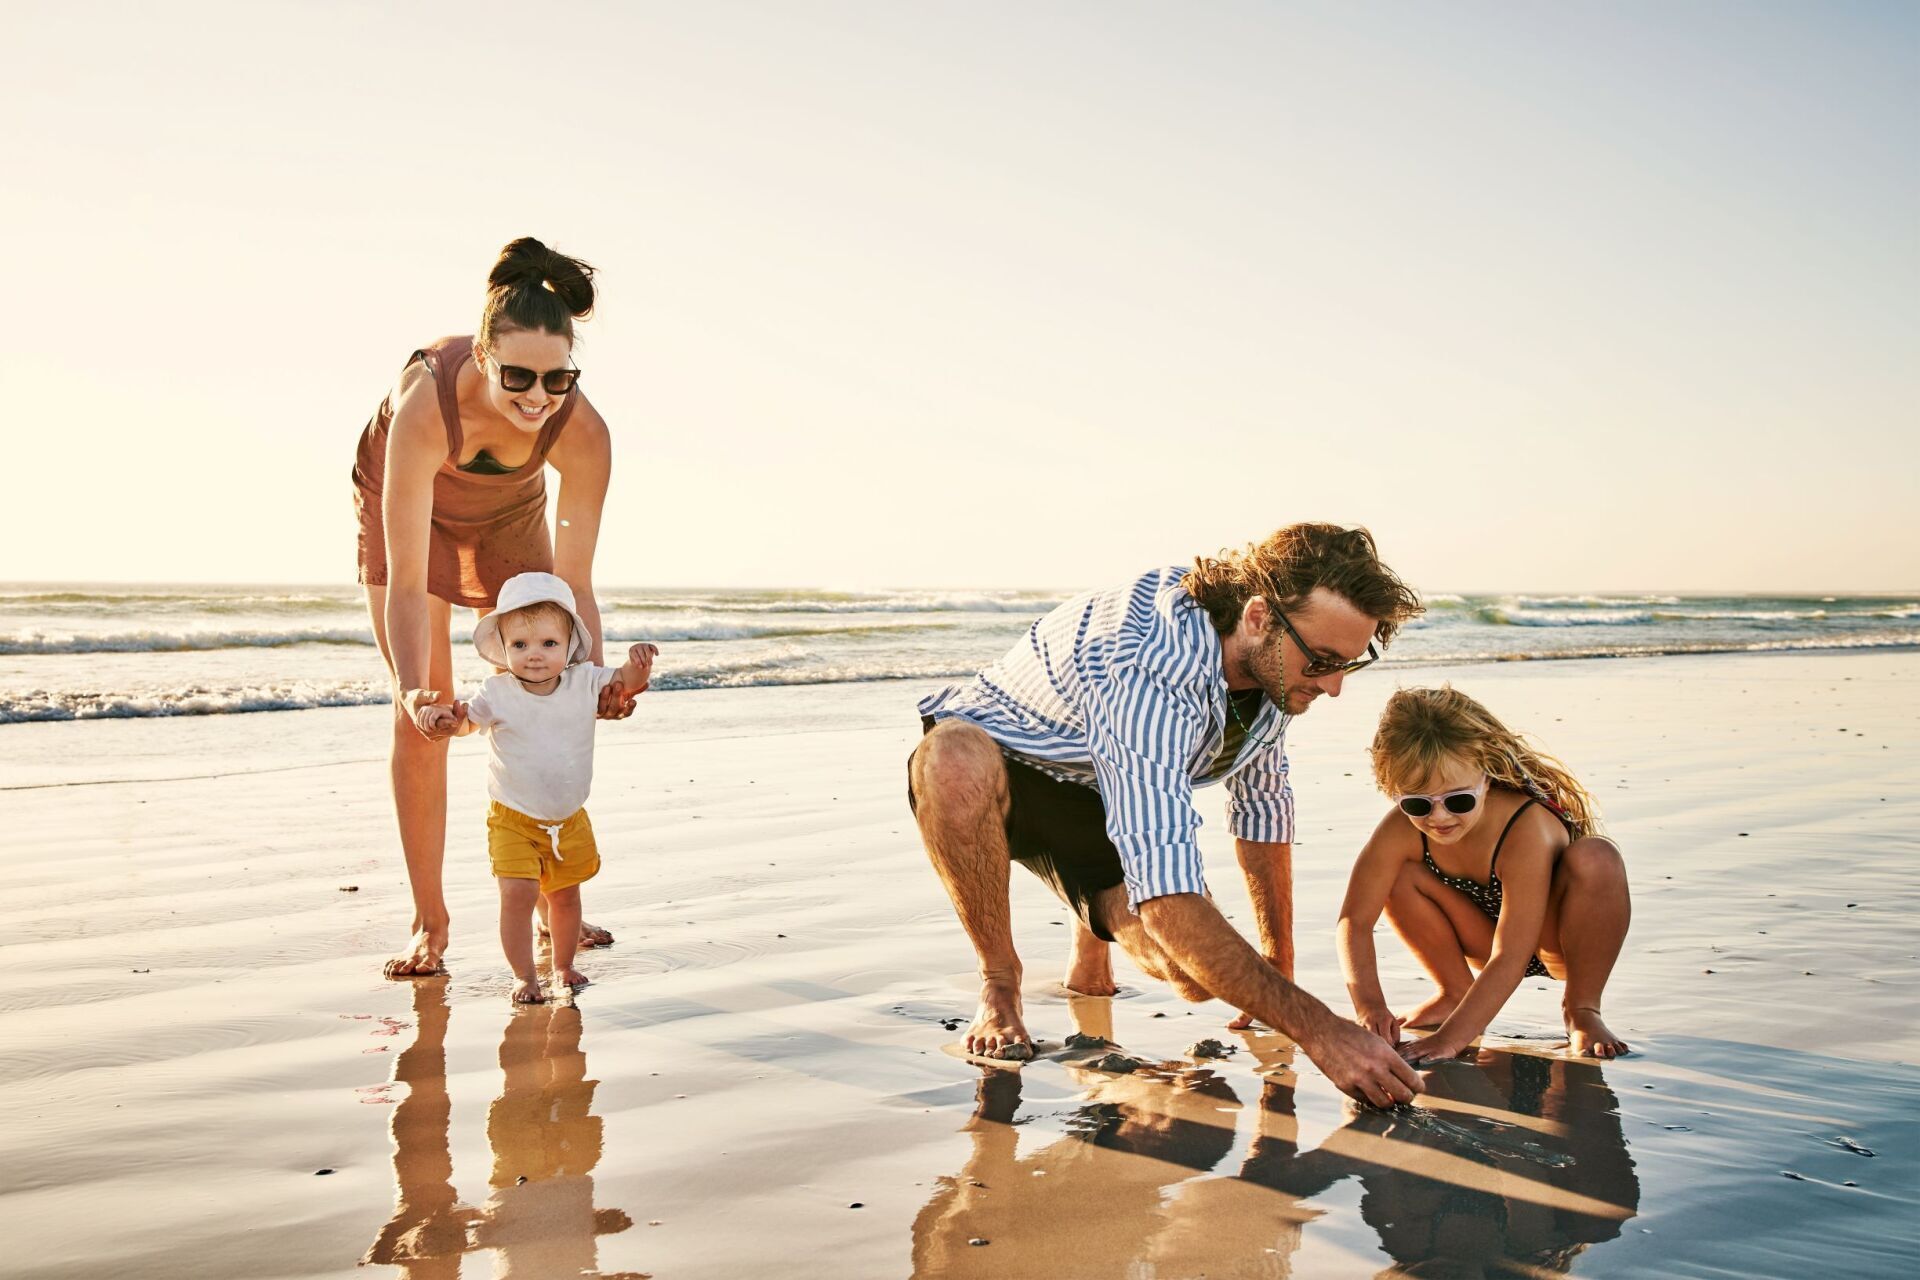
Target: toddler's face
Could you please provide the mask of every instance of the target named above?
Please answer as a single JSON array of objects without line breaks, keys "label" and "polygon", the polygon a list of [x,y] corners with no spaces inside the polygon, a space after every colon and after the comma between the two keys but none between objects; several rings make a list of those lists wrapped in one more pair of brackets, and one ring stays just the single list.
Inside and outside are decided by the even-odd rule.
[{"label": "toddler's face", "polygon": [[522,681],[538,683],[553,679],[565,670],[571,645],[571,625],[567,620],[550,617],[531,617],[517,612],[502,619],[500,629],[511,672]]}]

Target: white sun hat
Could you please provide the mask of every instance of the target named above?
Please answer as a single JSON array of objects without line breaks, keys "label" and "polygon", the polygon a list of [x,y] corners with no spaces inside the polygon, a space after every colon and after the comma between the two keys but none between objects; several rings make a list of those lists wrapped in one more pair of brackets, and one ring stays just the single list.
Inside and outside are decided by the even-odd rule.
[{"label": "white sun hat", "polygon": [[494,611],[479,620],[474,629],[473,643],[481,658],[493,666],[504,669],[508,667],[507,655],[500,633],[499,619],[505,614],[540,602],[551,602],[561,605],[571,617],[572,636],[568,665],[587,659],[592,651],[592,637],[576,608],[574,595],[568,584],[558,576],[542,572],[526,572],[509,579],[500,589]]}]

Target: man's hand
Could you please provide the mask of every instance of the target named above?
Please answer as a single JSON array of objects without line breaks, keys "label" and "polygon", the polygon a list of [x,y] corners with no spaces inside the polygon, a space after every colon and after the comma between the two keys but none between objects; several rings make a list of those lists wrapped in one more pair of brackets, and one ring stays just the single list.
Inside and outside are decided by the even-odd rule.
[{"label": "man's hand", "polygon": [[1381,1037],[1351,1022],[1329,1017],[1324,1027],[1318,1029],[1311,1042],[1302,1039],[1301,1046],[1313,1062],[1343,1093],[1384,1108],[1408,1101],[1424,1090],[1417,1074]]}]

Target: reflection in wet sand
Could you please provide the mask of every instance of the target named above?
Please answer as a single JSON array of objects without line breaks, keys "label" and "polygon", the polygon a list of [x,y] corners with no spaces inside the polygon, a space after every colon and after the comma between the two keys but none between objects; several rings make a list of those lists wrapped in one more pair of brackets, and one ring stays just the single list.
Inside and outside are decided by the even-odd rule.
[{"label": "reflection in wet sand", "polygon": [[396,1210],[361,1261],[396,1266],[407,1280],[456,1280],[465,1252],[498,1250],[493,1274],[500,1277],[578,1276],[601,1280],[637,1280],[633,1273],[601,1273],[597,1264],[597,1236],[630,1228],[633,1220],[621,1210],[594,1208],[592,1171],[602,1155],[602,1121],[591,1110],[596,1081],[587,1078],[579,1009],[555,1004],[518,1009],[508,1020],[499,1052],[503,1088],[488,1110],[487,1131],[493,1157],[489,1197],[481,1209],[461,1203],[453,1185],[445,1044],[449,1015],[444,978],[414,984],[415,1040],[395,1061],[394,1079],[409,1088],[392,1113]]},{"label": "reflection in wet sand", "polygon": [[[1248,1037],[1262,1080],[1258,1107],[1244,1106],[1225,1077],[1183,1063],[1120,1078],[1066,1066],[1087,1092],[1074,1106],[1021,1112],[1021,1072],[984,1069],[975,1114],[965,1128],[972,1151],[959,1175],[943,1179],[912,1228],[915,1275],[1003,1277],[1014,1271],[1053,1276],[1289,1277],[1307,1225],[1326,1212],[1315,1204],[1349,1179],[1359,1184],[1361,1215],[1393,1262],[1383,1274],[1467,1276],[1563,1272],[1583,1249],[1614,1238],[1638,1209],[1639,1189],[1613,1096],[1596,1064],[1488,1051],[1429,1073],[1429,1096],[1411,1113],[1354,1108],[1347,1123],[1312,1151],[1301,1151],[1291,1072],[1292,1047],[1278,1037]],[[1216,1171],[1247,1127],[1245,1159],[1231,1175]],[[1059,1135],[1041,1143],[1036,1128]]]}]

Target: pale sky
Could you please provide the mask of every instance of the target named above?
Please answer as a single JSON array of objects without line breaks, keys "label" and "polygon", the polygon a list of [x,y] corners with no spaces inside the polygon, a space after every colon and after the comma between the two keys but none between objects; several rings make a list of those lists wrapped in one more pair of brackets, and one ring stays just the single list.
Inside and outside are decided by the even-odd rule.
[{"label": "pale sky", "polygon": [[1308,518],[1370,525],[1393,565],[1425,589],[1899,590],[1920,586],[1920,8],[1896,3],[1483,4],[1049,3],[346,4],[245,2],[10,7],[0,363],[13,413],[0,579],[352,582],[350,464],[357,436],[410,349],[475,325],[487,270],[503,242],[530,233],[599,267],[604,306],[577,350],[585,390],[613,426],[616,466],[595,580],[604,585],[1096,586]]}]

